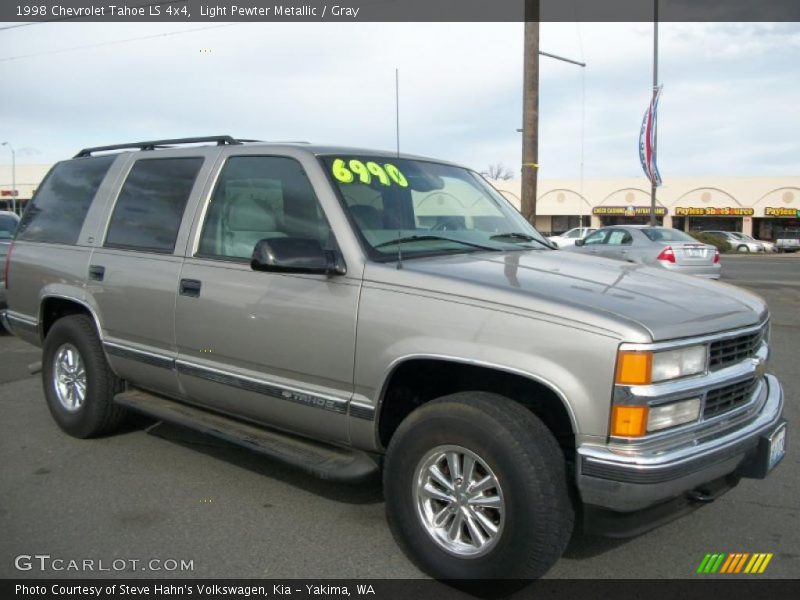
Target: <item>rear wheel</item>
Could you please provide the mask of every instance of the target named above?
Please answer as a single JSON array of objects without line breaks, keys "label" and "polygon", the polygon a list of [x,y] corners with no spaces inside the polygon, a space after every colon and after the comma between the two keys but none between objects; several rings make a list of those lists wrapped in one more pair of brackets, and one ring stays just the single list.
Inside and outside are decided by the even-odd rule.
[{"label": "rear wheel", "polygon": [[404,420],[393,437],[387,452],[384,475],[387,517],[394,536],[407,555],[422,569],[434,577],[449,579],[531,579],[543,575],[561,556],[571,535],[574,515],[569,495],[564,457],[554,437],[541,421],[522,406],[502,396],[479,392],[466,392],[444,397],[426,404]]},{"label": "rear wheel", "polygon": [[742,252],[749,252],[749,247],[743,244],[737,247],[737,251]]},{"label": "rear wheel", "polygon": [[126,410],[112,402],[113,396],[123,388],[122,382],[112,372],[106,360],[92,320],[86,315],[71,315],[58,320],[51,328],[45,340],[43,348],[42,374],[45,397],[52,416],[61,429],[73,437],[84,438],[105,434],[116,428],[125,416]]}]

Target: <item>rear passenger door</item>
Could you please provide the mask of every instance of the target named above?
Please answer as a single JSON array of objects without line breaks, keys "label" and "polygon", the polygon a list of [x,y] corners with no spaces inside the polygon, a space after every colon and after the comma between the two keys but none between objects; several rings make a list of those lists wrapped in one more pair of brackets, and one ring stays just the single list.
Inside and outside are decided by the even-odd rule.
[{"label": "rear passenger door", "polygon": [[337,251],[334,236],[303,166],[295,158],[249,154],[230,156],[222,166],[208,203],[197,217],[196,231],[180,276],[181,290],[177,298],[175,324],[178,349],[177,371],[188,401],[279,428],[331,440],[347,440],[346,408],[352,392],[355,331],[360,280],[352,277],[262,272],[252,271],[249,263],[256,243],[261,239],[284,237],[317,239],[327,250]]},{"label": "rear passenger door", "polygon": [[158,157],[140,157],[135,154],[119,193],[107,216],[107,226],[102,246],[95,249],[90,259],[87,288],[102,322],[104,347],[115,373],[138,386],[171,396],[181,396],[174,366],[176,351],[174,332],[174,311],[184,247],[192,221],[183,218],[195,187],[201,188],[212,162],[198,155],[163,155],[160,151]]}]

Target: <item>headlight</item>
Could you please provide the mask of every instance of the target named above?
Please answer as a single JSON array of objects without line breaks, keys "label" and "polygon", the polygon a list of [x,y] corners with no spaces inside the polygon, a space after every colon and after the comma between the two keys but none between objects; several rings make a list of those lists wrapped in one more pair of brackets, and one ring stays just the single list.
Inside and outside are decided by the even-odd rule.
[{"label": "headlight", "polygon": [[706,368],[707,354],[706,346],[700,345],[680,349],[658,352],[653,354],[652,378],[653,382],[679,378],[704,372]]},{"label": "headlight", "polygon": [[669,428],[679,425],[695,421],[699,418],[701,402],[700,398],[694,398],[689,400],[681,401],[659,406],[650,407],[647,422],[647,431],[651,432]]},{"label": "headlight", "polygon": [[705,372],[707,365],[707,348],[704,344],[677,349],[655,352],[619,351],[616,378],[616,383],[624,385],[646,385],[657,382],[680,378]]}]

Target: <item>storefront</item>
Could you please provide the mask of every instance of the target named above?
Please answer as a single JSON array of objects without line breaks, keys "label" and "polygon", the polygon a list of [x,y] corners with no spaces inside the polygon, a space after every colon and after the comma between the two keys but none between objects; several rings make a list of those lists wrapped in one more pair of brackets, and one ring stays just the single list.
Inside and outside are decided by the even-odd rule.
[{"label": "storefront", "polygon": [[672,219],[672,227],[686,231],[717,230],[743,232],[745,228],[745,219],[752,217],[755,213],[753,208],[725,206],[688,207],[676,206],[674,210],[674,215]]},{"label": "storefront", "polygon": [[777,207],[765,206],[763,212],[765,216],[754,219],[753,228],[753,237],[758,239],[771,240],[777,239],[779,232],[784,229],[800,229],[800,209],[781,207]]},{"label": "storefront", "polygon": [[[650,206],[597,206],[592,209],[592,215],[599,218],[600,226],[649,224],[650,220]],[[668,209],[658,205],[655,210],[657,224],[662,225]]]}]

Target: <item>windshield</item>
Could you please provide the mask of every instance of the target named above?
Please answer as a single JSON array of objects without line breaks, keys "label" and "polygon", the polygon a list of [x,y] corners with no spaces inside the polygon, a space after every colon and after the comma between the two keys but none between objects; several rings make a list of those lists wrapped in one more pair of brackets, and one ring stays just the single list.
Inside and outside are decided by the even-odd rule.
[{"label": "windshield", "polygon": [[654,228],[642,228],[641,231],[645,235],[652,241],[657,242],[697,242],[697,240],[689,235],[677,229],[665,228]]},{"label": "windshield", "polygon": [[17,225],[18,219],[12,216],[8,215],[0,215],[0,239],[11,239],[14,235]]},{"label": "windshield", "polygon": [[392,157],[372,156],[334,155],[321,159],[369,253],[375,259],[394,259],[401,251],[403,258],[460,252],[495,251],[531,249],[549,249],[549,244],[507,201],[478,175],[466,169],[438,163]]}]

